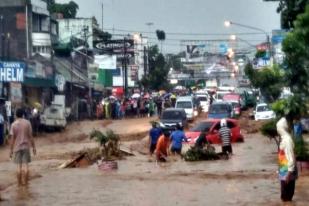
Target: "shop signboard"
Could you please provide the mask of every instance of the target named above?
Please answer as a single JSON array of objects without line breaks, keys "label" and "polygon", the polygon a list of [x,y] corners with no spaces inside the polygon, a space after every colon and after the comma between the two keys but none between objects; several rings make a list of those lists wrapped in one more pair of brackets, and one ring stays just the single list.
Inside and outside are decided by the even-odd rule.
[{"label": "shop signboard", "polygon": [[12,104],[17,104],[22,103],[22,87],[21,83],[17,83],[11,82],[10,85],[11,101]]},{"label": "shop signboard", "polygon": [[24,78],[25,64],[21,62],[0,62],[0,82],[23,82],[24,80]]}]

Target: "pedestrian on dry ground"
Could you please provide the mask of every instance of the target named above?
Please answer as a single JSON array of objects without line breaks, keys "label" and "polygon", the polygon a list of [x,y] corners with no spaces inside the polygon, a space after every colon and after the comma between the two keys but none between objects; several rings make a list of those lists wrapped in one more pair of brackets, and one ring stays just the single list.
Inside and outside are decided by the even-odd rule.
[{"label": "pedestrian on dry ground", "polygon": [[276,125],[278,134],[280,135],[280,142],[278,155],[279,171],[279,179],[281,183],[281,200],[284,202],[291,202],[294,194],[296,180],[298,176],[294,151],[294,144],[291,136],[288,131],[289,131],[288,124],[285,116],[278,121]]},{"label": "pedestrian on dry ground", "polygon": [[166,162],[169,154],[170,137],[170,133],[167,129],[163,130],[163,134],[160,137],[157,143],[156,148],[156,158],[158,162]]},{"label": "pedestrian on dry ground", "polygon": [[36,155],[36,149],[33,136],[32,131],[31,123],[27,120],[23,118],[24,114],[24,112],[20,107],[16,112],[16,119],[13,123],[10,130],[11,145],[10,150],[10,158],[14,157],[14,161],[17,165],[18,166],[17,171],[17,180],[19,185],[23,185],[27,184],[29,177],[29,165],[28,165],[31,161],[30,149],[32,146],[33,152],[33,154]]}]

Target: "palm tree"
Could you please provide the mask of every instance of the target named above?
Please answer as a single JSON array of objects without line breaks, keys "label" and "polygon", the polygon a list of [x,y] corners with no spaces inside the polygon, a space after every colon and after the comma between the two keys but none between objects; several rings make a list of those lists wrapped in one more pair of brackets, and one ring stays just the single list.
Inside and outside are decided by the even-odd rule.
[{"label": "palm tree", "polygon": [[166,35],[164,31],[162,30],[156,30],[156,34],[158,39],[161,43],[161,54],[162,52],[162,46],[163,42],[166,38]]}]

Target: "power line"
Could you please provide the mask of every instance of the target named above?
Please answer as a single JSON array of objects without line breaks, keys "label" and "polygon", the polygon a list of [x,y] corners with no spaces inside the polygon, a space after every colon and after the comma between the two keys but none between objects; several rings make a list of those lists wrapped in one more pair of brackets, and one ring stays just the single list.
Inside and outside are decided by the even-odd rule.
[{"label": "power line", "polygon": [[[192,33],[174,32],[165,32],[166,34],[171,35],[175,35],[182,36],[180,35],[187,36],[224,36],[231,35],[231,33]],[[124,32],[137,33],[154,34],[156,34],[156,32],[143,31],[133,30],[118,29],[112,28],[106,28],[103,30],[112,31],[117,31]],[[237,33],[233,33],[236,35],[265,35],[265,33],[259,32],[241,32]]]}]

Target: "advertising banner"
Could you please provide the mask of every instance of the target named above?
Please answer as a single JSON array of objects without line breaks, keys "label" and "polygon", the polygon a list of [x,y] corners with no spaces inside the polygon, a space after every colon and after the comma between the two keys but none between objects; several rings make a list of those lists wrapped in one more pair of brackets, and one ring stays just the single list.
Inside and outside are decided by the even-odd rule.
[{"label": "advertising banner", "polygon": [[117,64],[116,66],[117,60],[116,55],[95,55],[95,59],[94,63],[98,65],[99,65],[99,69],[109,69],[113,70],[117,68]]},{"label": "advertising banner", "polygon": [[24,78],[25,64],[20,62],[0,62],[0,82],[23,82],[24,80]]},{"label": "advertising banner", "polygon": [[11,99],[12,104],[17,104],[22,103],[22,85],[19,83],[12,83],[14,82],[10,83],[10,87]]}]

